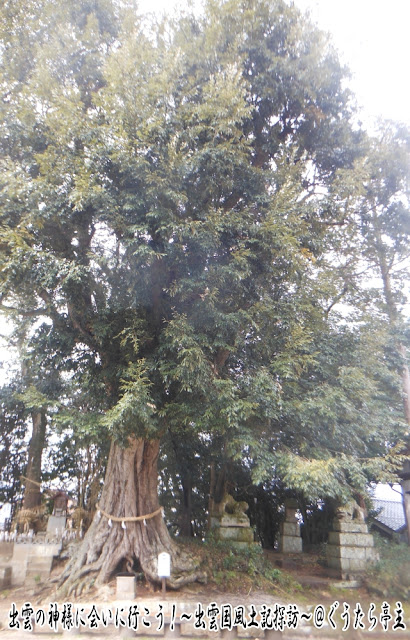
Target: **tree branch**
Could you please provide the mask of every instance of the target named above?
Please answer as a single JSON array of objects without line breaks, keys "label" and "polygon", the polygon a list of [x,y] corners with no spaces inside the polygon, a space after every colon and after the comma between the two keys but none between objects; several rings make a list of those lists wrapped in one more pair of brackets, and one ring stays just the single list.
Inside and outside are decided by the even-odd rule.
[{"label": "tree branch", "polygon": [[20,309],[16,307],[7,306],[0,302],[0,310],[6,313],[12,312],[24,317],[34,317],[44,315],[44,316],[48,315],[46,308],[40,308],[29,311]]}]

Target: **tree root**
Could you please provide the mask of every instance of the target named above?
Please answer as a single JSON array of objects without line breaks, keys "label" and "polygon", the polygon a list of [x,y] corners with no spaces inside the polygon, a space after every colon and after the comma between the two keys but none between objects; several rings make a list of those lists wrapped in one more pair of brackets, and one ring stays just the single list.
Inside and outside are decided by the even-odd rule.
[{"label": "tree root", "polygon": [[[127,570],[132,572],[133,556],[129,553],[122,552],[121,545],[110,555],[111,545],[102,548],[99,556],[93,563],[87,564],[87,548],[84,549],[84,541],[77,557],[73,557],[59,578],[57,588],[57,594],[66,597],[73,595],[78,597],[90,588],[91,584],[98,584],[106,582],[112,574],[120,559],[125,558]],[[167,581],[168,589],[177,590],[184,586],[193,582],[207,583],[207,574],[199,568],[199,560],[191,554],[178,547],[176,544],[172,544],[171,553],[171,576]],[[147,579],[153,584],[160,584],[161,580],[157,573],[157,557],[154,553],[148,559],[140,560],[141,567]]]},{"label": "tree root", "polygon": [[[81,553],[81,556],[70,561],[60,577],[58,583],[57,592],[68,597],[73,594],[74,595],[79,596],[83,590],[85,585],[89,580],[83,580],[83,578],[91,573],[98,574],[102,566],[104,558],[101,555],[94,563],[86,564],[86,554]],[[75,565],[81,564],[78,568]]]},{"label": "tree root", "polygon": [[[114,442],[111,448],[103,493],[100,500],[102,515],[97,513],[89,529],[76,554],[69,561],[60,579],[58,589],[62,593],[79,595],[91,582],[98,585],[108,581],[114,574],[120,562],[125,561],[128,569],[132,569],[134,559],[138,559],[147,580],[160,585],[157,563],[158,554],[165,551],[171,555],[171,576],[167,583],[171,589],[177,589],[195,581],[206,582],[206,573],[200,570],[198,560],[175,544],[170,537],[160,512],[157,493],[157,460],[159,449],[159,441],[153,440],[131,439],[127,448],[122,448]],[[153,518],[141,519],[141,514],[155,514]],[[112,519],[107,514],[112,514]]]}]

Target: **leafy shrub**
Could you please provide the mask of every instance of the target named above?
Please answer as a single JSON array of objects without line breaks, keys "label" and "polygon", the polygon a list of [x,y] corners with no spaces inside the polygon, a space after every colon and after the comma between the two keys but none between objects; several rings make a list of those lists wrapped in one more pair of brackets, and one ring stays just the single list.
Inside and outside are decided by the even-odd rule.
[{"label": "leafy shrub", "polygon": [[367,572],[367,585],[370,591],[374,591],[381,594],[386,597],[397,597],[405,600],[410,598],[410,548],[407,544],[393,542],[374,534],[376,544],[381,559],[372,567]]},{"label": "leafy shrub", "polygon": [[210,571],[209,579],[219,585],[223,584],[229,586],[247,585],[255,588],[274,589],[279,586],[283,589],[300,590],[301,586],[287,573],[271,565],[261,547],[255,544],[248,547],[238,547],[229,542],[217,541],[211,535],[204,544],[196,546],[195,552],[202,556],[202,564]]}]

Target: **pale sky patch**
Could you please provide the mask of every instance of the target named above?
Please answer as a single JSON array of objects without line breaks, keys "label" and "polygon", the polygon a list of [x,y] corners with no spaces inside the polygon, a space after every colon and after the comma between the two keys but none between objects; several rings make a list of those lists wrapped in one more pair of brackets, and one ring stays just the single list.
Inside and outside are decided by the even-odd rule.
[{"label": "pale sky patch", "polygon": [[295,0],[295,4],[304,11],[309,10],[313,20],[321,28],[330,32],[341,59],[350,69],[353,75],[350,85],[363,108],[363,117],[380,117],[403,122],[410,126],[410,92],[408,78],[408,69],[410,58],[410,42],[408,31],[410,20],[410,3],[406,0],[393,0],[386,2],[371,0],[343,0],[343,2],[331,0]]},{"label": "pale sky patch", "polygon": [[[331,33],[333,42],[339,53],[341,61],[349,67],[352,73],[352,78],[349,85],[357,96],[358,104],[363,107],[362,118],[364,123],[376,118],[389,119],[403,122],[410,126],[410,91],[408,77],[408,68],[410,60],[410,39],[408,33],[410,22],[410,2],[406,0],[392,0],[385,2],[373,0],[294,0],[294,4],[304,12],[309,11],[312,21],[322,29]],[[182,8],[201,4],[196,0],[140,0],[139,6],[142,13],[154,12],[160,14],[171,10],[175,7]]]}]

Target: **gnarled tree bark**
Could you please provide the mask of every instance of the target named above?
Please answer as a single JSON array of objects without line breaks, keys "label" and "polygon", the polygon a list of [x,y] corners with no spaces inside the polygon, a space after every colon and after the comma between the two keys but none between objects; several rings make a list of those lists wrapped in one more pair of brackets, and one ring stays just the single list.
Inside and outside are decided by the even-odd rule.
[{"label": "gnarled tree bark", "polygon": [[44,411],[33,411],[31,415],[33,428],[32,435],[29,446],[28,455],[28,460],[26,472],[26,485],[24,495],[24,509],[33,509],[41,505],[41,491],[40,487],[41,479],[41,465],[42,453],[45,445],[46,429],[46,416]]},{"label": "gnarled tree bark", "polygon": [[[160,583],[157,573],[157,560],[158,554],[165,551],[171,555],[171,578],[167,580],[168,587],[176,589],[193,581],[205,581],[207,575],[200,570],[198,560],[177,546],[171,539],[161,513],[144,521],[126,522],[123,529],[121,522],[113,521],[110,527],[108,517],[97,513],[76,555],[70,560],[60,579],[59,589],[67,595],[74,592],[78,596],[84,588],[92,584],[101,584],[108,581],[123,560],[130,571],[136,558],[147,579],[152,582]],[[157,462],[159,450],[159,440],[147,440],[134,438],[130,440],[128,448],[123,448],[113,441],[111,446],[103,492],[100,501],[100,506],[103,511],[115,517],[131,517],[148,515],[155,512],[159,507],[157,489]]]}]

